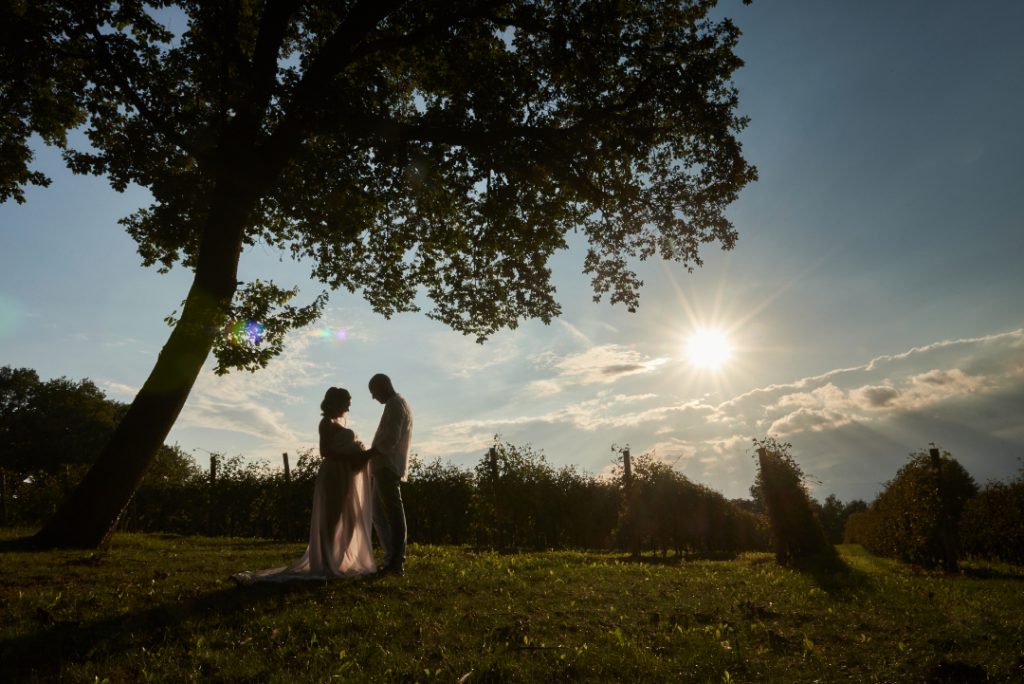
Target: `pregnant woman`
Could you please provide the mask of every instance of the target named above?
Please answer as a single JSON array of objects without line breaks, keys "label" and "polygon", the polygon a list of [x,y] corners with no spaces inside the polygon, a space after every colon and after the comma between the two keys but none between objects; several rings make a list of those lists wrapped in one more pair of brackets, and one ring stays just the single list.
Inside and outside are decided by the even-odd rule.
[{"label": "pregnant woman", "polygon": [[296,579],[325,579],[370,574],[376,571],[371,545],[372,523],[372,488],[368,453],[353,431],[345,427],[345,417],[351,405],[351,394],[343,388],[330,387],[321,404],[322,418],[319,424],[319,447],[322,461],[315,485],[309,534],[309,544],[303,556],[289,565],[260,571],[246,571],[232,576],[240,582],[265,581],[286,581]]}]

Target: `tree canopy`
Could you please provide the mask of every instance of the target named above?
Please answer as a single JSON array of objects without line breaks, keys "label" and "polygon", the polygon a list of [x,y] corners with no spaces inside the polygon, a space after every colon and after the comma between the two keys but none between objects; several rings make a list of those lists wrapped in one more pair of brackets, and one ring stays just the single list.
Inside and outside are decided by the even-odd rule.
[{"label": "tree canopy", "polygon": [[[558,312],[546,264],[570,231],[583,231],[590,244],[585,267],[597,293],[635,308],[640,285],[629,259],[659,256],[699,265],[698,245],[715,240],[730,248],[737,235],[721,212],[753,177],[734,135],[745,123],[735,112],[737,95],[728,79],[741,62],[732,51],[739,33],[729,21],[713,22],[704,16],[713,2],[442,2],[273,2],[179,3],[188,27],[176,36],[143,3],[41,2],[8,5],[4,46],[4,171],[1,197],[21,199],[21,184],[45,182],[28,169],[30,132],[64,148],[67,129],[83,125],[92,148],[65,150],[73,171],[106,175],[119,191],[134,183],[151,189],[155,202],[124,220],[146,264],[196,266],[211,185],[225,170],[261,187],[260,200],[246,220],[245,243],[259,242],[313,259],[315,276],[329,287],[358,291],[383,315],[416,309],[415,296],[421,288],[435,305],[429,314],[464,332],[485,336],[524,317],[550,318]],[[240,314],[260,314],[266,334],[304,317],[275,319],[252,303],[282,293],[263,282],[239,289],[233,304]],[[246,363],[221,349],[226,365]]]},{"label": "tree canopy", "polygon": [[[429,303],[427,315],[479,340],[529,317],[548,321],[559,313],[548,261],[575,231],[588,246],[582,269],[592,282],[594,297],[636,309],[641,285],[635,262],[657,256],[692,266],[701,264],[700,247],[714,241],[729,249],[738,237],[724,210],[755,176],[736,136],[744,126],[731,76],[742,63],[733,51],[740,33],[728,19],[711,19],[712,0],[636,1],[487,0],[302,2],[298,0],[152,2],[42,1],[5,3],[0,13],[0,199],[24,200],[23,186],[48,182],[31,164],[31,136],[60,147],[73,172],[105,175],[117,191],[135,183],[151,190],[154,202],[122,220],[146,265],[193,269],[195,279],[160,358],[109,449],[122,454],[110,461],[139,480],[131,459],[146,462],[169,430],[211,348],[221,371],[261,368],[282,348],[285,332],[315,320],[330,289],[359,293],[384,317]],[[325,291],[303,306],[292,304],[296,289],[261,280],[238,284],[236,267],[244,246],[258,243],[307,259]],[[84,130],[88,145],[70,146],[67,133]]]}]

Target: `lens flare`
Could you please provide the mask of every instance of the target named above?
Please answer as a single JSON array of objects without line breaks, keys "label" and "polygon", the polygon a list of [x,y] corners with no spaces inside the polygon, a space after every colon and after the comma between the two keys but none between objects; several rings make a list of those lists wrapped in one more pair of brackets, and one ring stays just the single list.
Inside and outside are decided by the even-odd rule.
[{"label": "lens flare", "polygon": [[264,340],[266,336],[266,330],[264,325],[257,321],[251,320],[237,320],[229,323],[225,328],[225,333],[234,344],[256,346],[260,345]]},{"label": "lens flare", "polygon": [[0,339],[12,336],[19,329],[22,316],[22,311],[15,300],[5,295],[0,294]]},{"label": "lens flare", "polygon": [[334,329],[329,326],[323,326],[315,331],[314,335],[321,340],[330,341],[344,341],[348,339],[348,333],[345,329],[341,328]]}]

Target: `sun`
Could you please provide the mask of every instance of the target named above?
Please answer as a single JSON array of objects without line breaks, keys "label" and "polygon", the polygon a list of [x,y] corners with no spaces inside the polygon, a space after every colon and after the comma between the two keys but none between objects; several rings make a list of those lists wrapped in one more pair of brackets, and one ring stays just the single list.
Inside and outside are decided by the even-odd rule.
[{"label": "sun", "polygon": [[726,336],[721,330],[704,328],[696,330],[687,340],[685,349],[688,360],[696,367],[708,370],[718,370],[730,359],[732,352],[732,348]]}]

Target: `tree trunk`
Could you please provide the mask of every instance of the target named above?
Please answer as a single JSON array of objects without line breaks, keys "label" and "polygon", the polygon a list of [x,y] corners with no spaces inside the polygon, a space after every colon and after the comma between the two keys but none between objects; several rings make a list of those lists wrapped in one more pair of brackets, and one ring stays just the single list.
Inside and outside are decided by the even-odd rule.
[{"label": "tree trunk", "polygon": [[179,320],[159,355],[155,366],[106,446],[81,482],[32,541],[35,545],[52,548],[95,548],[105,545],[151,462],[177,418],[224,322],[226,313],[237,287],[236,279],[244,232],[256,199],[253,189],[235,181],[216,184],[195,270],[195,276]]}]

